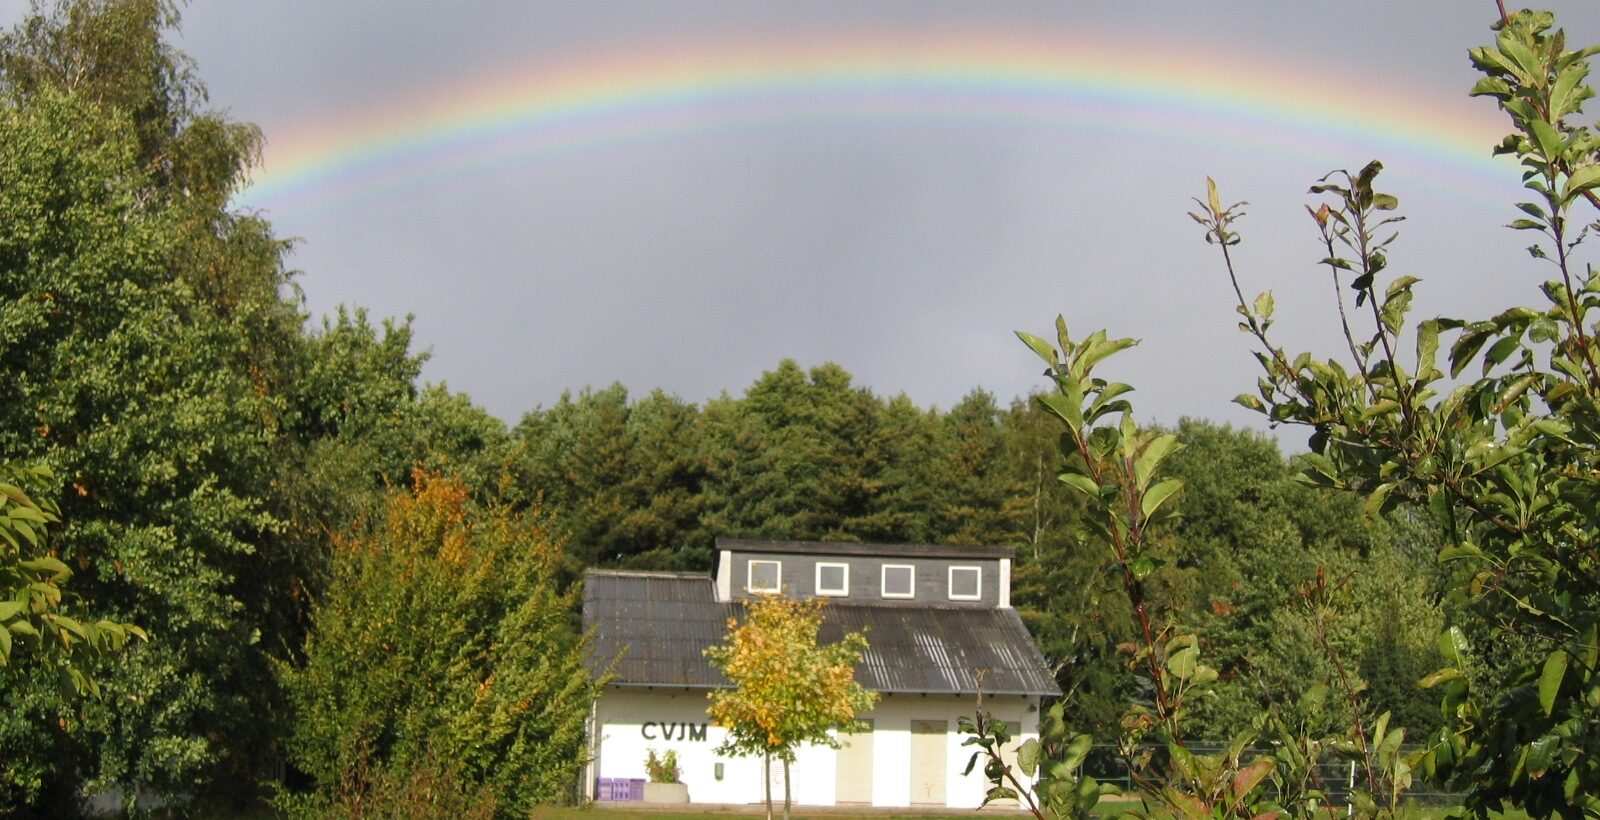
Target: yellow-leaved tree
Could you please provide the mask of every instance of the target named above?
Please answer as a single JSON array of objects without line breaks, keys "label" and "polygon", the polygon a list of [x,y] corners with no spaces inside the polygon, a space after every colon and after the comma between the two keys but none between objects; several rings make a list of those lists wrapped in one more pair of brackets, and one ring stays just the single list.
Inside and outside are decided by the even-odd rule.
[{"label": "yellow-leaved tree", "polygon": [[772,818],[771,765],[773,758],[784,764],[784,818],[790,817],[789,767],[800,744],[809,743],[838,748],[839,742],[829,731],[854,731],[862,728],[856,716],[874,706],[878,696],[855,681],[854,669],[868,643],[860,632],[845,635],[840,641],[824,646],[818,640],[823,604],[817,600],[798,600],[775,595],[748,600],[745,621],[729,620],[729,633],[724,643],[707,649],[705,654],[734,687],[712,691],[708,717],[729,732],[718,753],[765,758],[767,820]]}]

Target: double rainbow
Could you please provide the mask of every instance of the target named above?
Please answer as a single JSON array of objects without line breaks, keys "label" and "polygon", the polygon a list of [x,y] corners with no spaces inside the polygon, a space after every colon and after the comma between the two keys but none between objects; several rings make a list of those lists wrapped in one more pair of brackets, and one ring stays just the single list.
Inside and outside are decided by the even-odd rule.
[{"label": "double rainbow", "polygon": [[[1491,105],[1455,94],[1436,99],[1387,84],[1379,91],[1364,90],[1332,76],[1252,57],[1208,53],[1197,47],[1152,46],[1141,50],[1076,33],[993,30],[907,34],[892,32],[813,32],[760,43],[701,42],[510,66],[435,91],[269,132],[264,163],[240,198],[246,205],[271,207],[334,202],[510,161],[602,146],[699,134],[824,122],[909,121],[937,126],[1012,125],[1072,131],[1089,128],[1158,139],[1221,143],[1254,151],[1316,156],[1317,168],[1358,165],[1374,156],[1408,159],[1423,177],[1448,186],[1481,188],[1508,173],[1487,151],[1504,129]],[[1330,145],[1360,147],[1367,155],[1324,156]]]}]

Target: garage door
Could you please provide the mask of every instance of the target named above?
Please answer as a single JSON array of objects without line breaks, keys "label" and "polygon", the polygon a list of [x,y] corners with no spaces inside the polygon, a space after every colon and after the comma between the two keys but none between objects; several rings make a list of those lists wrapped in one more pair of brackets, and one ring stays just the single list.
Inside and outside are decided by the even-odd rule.
[{"label": "garage door", "polygon": [[838,738],[842,745],[837,754],[837,765],[836,802],[843,804],[870,804],[872,800],[872,784],[873,722],[864,720],[865,729],[862,733],[842,734]]},{"label": "garage door", "polygon": [[916,805],[946,805],[945,791],[947,728],[947,721],[913,720],[911,727],[911,804]]},{"label": "garage door", "polygon": [[[786,785],[784,765],[780,759],[773,757],[770,761],[770,767],[767,760],[763,758],[758,759],[763,767],[763,789],[770,788],[770,792],[764,791],[758,797],[755,802],[764,803],[766,794],[770,793],[775,803],[781,804],[784,798]],[[801,802],[798,795],[791,795],[796,803]]]}]

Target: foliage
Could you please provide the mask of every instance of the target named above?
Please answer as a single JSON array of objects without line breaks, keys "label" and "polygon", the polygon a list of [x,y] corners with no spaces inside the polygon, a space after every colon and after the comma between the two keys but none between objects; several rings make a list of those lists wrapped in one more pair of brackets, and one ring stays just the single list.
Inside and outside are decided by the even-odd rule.
[{"label": "foliage", "polygon": [[63,688],[77,695],[100,695],[99,686],[91,675],[94,662],[103,655],[120,651],[130,638],[149,639],[142,629],[132,624],[118,623],[103,618],[92,621],[68,616],[63,609],[65,583],[73,576],[69,567],[44,549],[48,526],[59,523],[58,506],[48,500],[35,501],[29,494],[48,492],[54,476],[44,467],[22,468],[0,461],[0,667],[11,663],[15,641],[33,651],[59,675]]},{"label": "foliage", "polygon": [[[1017,335],[1048,365],[1046,372],[1057,388],[1035,399],[1064,426],[1060,480],[1084,498],[1088,546],[1109,560],[1137,626],[1137,636],[1126,645],[1138,690],[1134,703],[1121,718],[1121,742],[1141,806],[1135,813],[1192,817],[1254,817],[1313,812],[1328,796],[1314,778],[1315,767],[1327,753],[1342,753],[1362,762],[1366,779],[1353,798],[1366,814],[1394,810],[1411,775],[1397,752],[1405,730],[1388,730],[1388,712],[1369,722],[1363,717],[1360,683],[1352,678],[1329,634],[1337,595],[1346,584],[1330,582],[1323,566],[1296,597],[1307,633],[1293,648],[1306,648],[1327,660],[1349,710],[1349,728],[1329,737],[1320,710],[1327,697],[1305,698],[1291,720],[1276,708],[1240,731],[1216,754],[1193,751],[1185,734],[1196,704],[1222,692],[1218,670],[1202,662],[1198,635],[1180,629],[1181,619],[1165,605],[1179,598],[1171,583],[1212,563],[1225,567],[1230,557],[1245,567],[1266,558],[1216,549],[1198,555],[1188,546],[1163,549],[1161,533],[1173,527],[1182,480],[1166,476],[1166,463],[1180,445],[1175,434],[1135,426],[1127,396],[1133,388],[1095,376],[1096,365],[1135,342],[1110,339],[1101,331],[1075,341],[1059,317],[1055,343],[1024,332]],[[979,705],[978,716],[961,724],[979,748],[968,765],[969,772],[982,756],[992,788],[985,800],[1016,797],[1038,817],[1086,816],[1103,792],[1113,791],[1076,771],[1093,741],[1089,735],[1068,732],[1059,711],[1042,723],[1040,738],[1019,748],[1018,766],[1032,787],[1008,768],[999,752],[1007,734]],[[1288,682],[1297,689],[1327,692],[1312,670]],[[1264,528],[1224,528],[1224,533],[1260,537]],[[1251,748],[1264,733],[1272,753],[1256,753]],[[1216,615],[1233,610],[1233,605],[1210,601]]]},{"label": "foliage", "polygon": [[[1487,320],[1407,319],[1417,278],[1404,275],[1383,282],[1398,201],[1374,187],[1381,165],[1331,175],[1311,189],[1327,200],[1311,212],[1327,254],[1323,262],[1337,285],[1354,290],[1355,315],[1337,304],[1349,358],[1292,355],[1271,343],[1271,294],[1246,303],[1229,255],[1240,207],[1223,207],[1213,188],[1197,217],[1223,252],[1247,332],[1255,336],[1264,373],[1257,394],[1238,399],[1276,422],[1305,425],[1312,431],[1303,476],[1312,485],[1359,494],[1373,513],[1402,508],[1426,511],[1444,534],[1439,559],[1463,568],[1450,576],[1454,595],[1482,606],[1522,647],[1505,687],[1487,687],[1471,639],[1458,625],[1443,632],[1438,645],[1446,665],[1424,682],[1439,691],[1447,723],[1417,762],[1423,772],[1472,791],[1466,808],[1480,815],[1510,804],[1536,815],[1576,817],[1600,811],[1600,728],[1592,719],[1599,701],[1600,583],[1594,510],[1600,507],[1600,362],[1589,312],[1600,304],[1600,278],[1591,264],[1580,271],[1575,257],[1588,230],[1572,214],[1600,189],[1599,141],[1575,119],[1592,92],[1585,82],[1593,47],[1569,52],[1549,13],[1521,12],[1501,22],[1494,45],[1471,50],[1474,65],[1485,75],[1472,92],[1496,99],[1516,128],[1495,151],[1519,158],[1532,199],[1509,226],[1540,237],[1528,251],[1555,271],[1541,289],[1546,306],[1510,308]],[[1447,345],[1448,377],[1437,362],[1441,345]]]},{"label": "foliage", "polygon": [[470,782],[463,774],[462,762],[445,760],[430,752],[420,760],[405,766],[394,765],[376,770],[370,769],[373,760],[361,758],[351,770],[340,772],[337,788],[311,794],[279,796],[279,808],[289,817],[328,818],[332,820],[428,820],[445,817],[463,820],[491,820],[500,815],[498,798],[487,784]]},{"label": "foliage", "polygon": [[581,666],[582,641],[570,623],[576,588],[560,588],[555,578],[561,563],[560,550],[537,515],[518,515],[501,508],[475,510],[461,481],[420,473],[411,492],[396,492],[377,533],[342,544],[336,553],[328,596],[316,609],[304,667],[282,670],[297,715],[288,749],[292,763],[314,778],[321,796],[335,802],[346,800],[344,774],[355,770],[380,772],[402,784],[429,761],[452,761],[453,775],[470,791],[482,785],[496,797],[500,816],[524,815],[534,804],[564,800],[584,764],[584,721],[598,685]]},{"label": "foliage", "polygon": [[1115,786],[1100,783],[1080,771],[1093,743],[1092,734],[1070,732],[1064,719],[1064,704],[1061,700],[1051,705],[1040,720],[1037,738],[1030,738],[1017,747],[1015,768],[1009,766],[1001,750],[1013,740],[1005,721],[996,721],[982,709],[981,698],[975,717],[959,717],[957,730],[968,736],[961,745],[977,747],[969,758],[962,776],[968,776],[979,762],[983,762],[985,776],[993,786],[986,792],[984,804],[1001,799],[1019,800],[1036,818],[1070,818],[1084,820],[1097,816],[1096,807],[1103,796],[1117,793]]},{"label": "foliage", "polygon": [[[743,623],[730,618],[726,642],[706,649],[706,656],[733,686],[711,692],[707,715],[728,734],[718,753],[740,756],[761,755],[769,768],[773,757],[782,761],[785,773],[784,817],[789,817],[788,768],[795,758],[795,749],[803,743],[839,747],[831,732],[858,730],[857,714],[872,708],[878,698],[854,680],[854,667],[868,644],[862,633],[849,633],[833,644],[819,645],[818,636],[824,607],[821,600],[800,600],[774,595],[749,599]],[[769,777],[767,803],[769,817],[772,806]]]},{"label": "foliage", "polygon": [[[12,670],[3,673],[7,717],[0,719],[0,754],[57,777],[124,783],[137,779],[162,792],[193,792],[235,763],[265,752],[266,668],[253,646],[260,636],[259,609],[244,607],[259,576],[245,571],[277,521],[262,508],[262,482],[279,406],[234,359],[248,345],[247,318],[215,319],[196,290],[170,264],[185,246],[185,228],[176,212],[160,208],[147,197],[152,178],[140,162],[135,123],[127,113],[47,84],[21,98],[7,74],[8,93],[0,105],[0,272],[0,451],[17,460],[46,464],[68,484],[55,548],[65,564],[95,571],[76,577],[74,586],[94,610],[115,621],[138,621],[157,639],[114,660],[103,680],[119,692],[117,700],[87,704],[63,722],[35,718],[68,710],[38,679]],[[22,785],[21,800],[33,801],[41,792]]]},{"label": "foliage", "polygon": [[658,757],[654,749],[650,747],[647,751],[647,757],[645,763],[646,770],[651,782],[656,783],[680,783],[681,772],[678,763],[676,750],[669,749],[662,755]]}]

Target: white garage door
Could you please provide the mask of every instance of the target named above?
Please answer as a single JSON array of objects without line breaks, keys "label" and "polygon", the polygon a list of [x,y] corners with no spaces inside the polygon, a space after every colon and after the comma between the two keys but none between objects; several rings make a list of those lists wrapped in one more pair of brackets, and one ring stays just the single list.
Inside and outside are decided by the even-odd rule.
[{"label": "white garage door", "polygon": [[837,757],[836,802],[843,804],[870,804],[872,800],[873,721],[863,721],[866,729],[861,733],[839,735],[841,745]]},{"label": "white garage door", "polygon": [[913,720],[911,724],[911,804],[916,805],[935,805],[942,806],[946,804],[945,790],[947,727],[947,721]]}]

